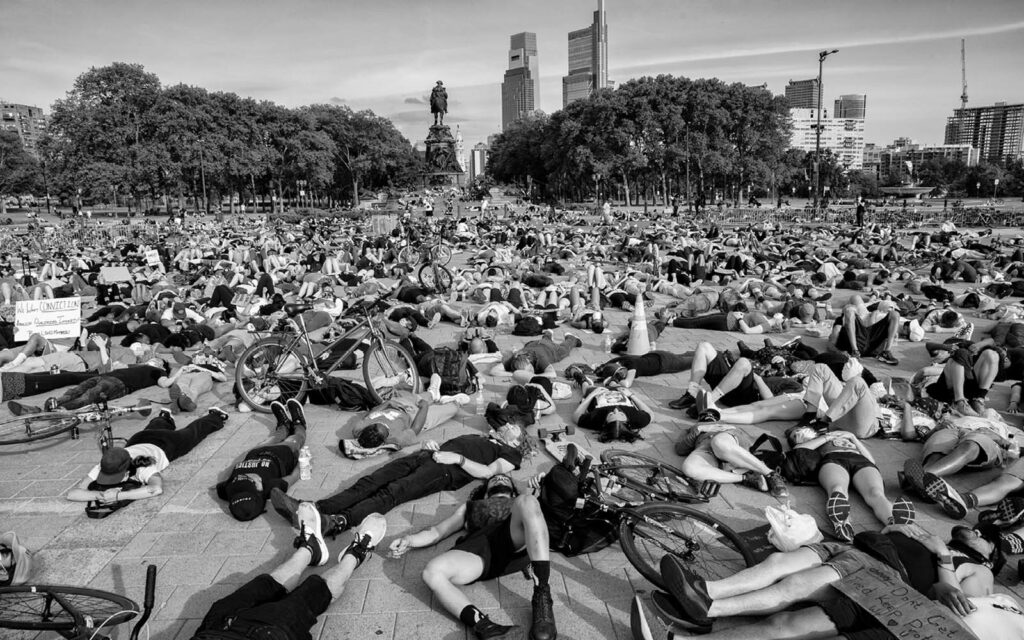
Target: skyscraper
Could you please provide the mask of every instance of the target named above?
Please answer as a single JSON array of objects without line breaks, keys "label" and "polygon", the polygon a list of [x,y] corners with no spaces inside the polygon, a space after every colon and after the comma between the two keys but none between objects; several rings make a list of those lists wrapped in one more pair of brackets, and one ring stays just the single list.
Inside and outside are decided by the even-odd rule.
[{"label": "skyscraper", "polygon": [[816,78],[805,80],[790,80],[785,89],[785,96],[789,102],[790,109],[817,109],[819,92],[818,82]]},{"label": "skyscraper", "polygon": [[866,119],[866,95],[862,94],[849,94],[841,95],[834,103],[833,117],[840,119],[847,118],[862,119]]},{"label": "skyscraper", "polygon": [[536,34],[528,32],[511,35],[508,66],[502,85],[502,129],[504,130],[513,122],[530,115],[539,108],[539,73]]},{"label": "skyscraper", "polygon": [[586,28],[570,32],[568,36],[568,75],[563,76],[563,108],[572,102],[589,96],[594,90],[608,87],[607,34],[607,25],[603,0],[598,0],[598,10],[594,12],[593,23]]},{"label": "skyscraper", "polygon": [[10,130],[18,134],[25,149],[34,155],[38,155],[37,143],[47,131],[48,119],[43,110],[38,107],[0,101],[0,129]]},{"label": "skyscraper", "polygon": [[945,144],[968,144],[979,149],[981,158],[990,162],[997,162],[1015,159],[1024,156],[1024,104],[1008,105],[1004,102],[998,102],[990,106],[955,109],[953,116],[948,118],[945,130]]}]

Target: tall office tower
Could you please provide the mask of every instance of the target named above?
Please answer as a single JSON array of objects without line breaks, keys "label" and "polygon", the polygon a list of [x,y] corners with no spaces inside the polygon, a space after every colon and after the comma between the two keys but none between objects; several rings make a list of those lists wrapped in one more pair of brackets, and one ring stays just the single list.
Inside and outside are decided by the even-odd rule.
[{"label": "tall office tower", "polygon": [[504,130],[513,122],[530,115],[539,108],[539,73],[536,34],[528,32],[511,35],[508,66],[502,85],[502,129]]},{"label": "tall office tower", "polygon": [[833,117],[839,119],[851,118],[854,119],[866,119],[866,95],[862,94],[848,94],[846,95],[841,95],[834,103]]},{"label": "tall office tower", "polygon": [[816,78],[805,80],[790,80],[785,89],[785,96],[789,102],[790,109],[817,109],[819,91],[818,82]]},{"label": "tall office tower", "polygon": [[1009,105],[1004,102],[998,102],[990,106],[955,109],[953,116],[948,118],[945,130],[945,144],[968,144],[979,149],[981,158],[990,162],[1008,161],[1018,158],[1024,157],[1024,104]]},{"label": "tall office tower", "polygon": [[48,124],[48,118],[41,109],[37,107],[0,101],[0,128],[16,132],[21,139],[23,145],[32,155],[38,155],[37,143],[46,132]]},{"label": "tall office tower", "polygon": [[607,28],[604,0],[598,0],[598,9],[594,14],[594,22],[586,28],[570,32],[568,36],[568,75],[562,77],[563,108],[572,102],[589,96],[594,90],[608,87]]}]

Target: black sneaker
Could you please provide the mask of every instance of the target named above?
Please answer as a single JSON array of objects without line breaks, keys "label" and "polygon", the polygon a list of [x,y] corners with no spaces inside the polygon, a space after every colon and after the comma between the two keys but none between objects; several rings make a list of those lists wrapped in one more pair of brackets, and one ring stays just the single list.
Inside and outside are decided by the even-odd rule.
[{"label": "black sneaker", "polygon": [[1024,499],[1014,497],[1012,498],[1005,498],[998,503],[996,510],[998,517],[998,524],[1002,527],[1009,527],[1018,524],[1024,517]]},{"label": "black sneaker", "polygon": [[553,610],[553,602],[549,585],[536,585],[534,589],[532,600],[532,623],[530,633],[530,640],[556,640],[557,634]]},{"label": "black sneaker", "polygon": [[295,548],[306,547],[310,552],[311,558],[308,566],[320,566],[325,565],[329,557],[329,553],[320,530],[321,526],[320,514],[313,502],[302,502],[298,507],[296,516],[298,520],[299,534],[294,543]]},{"label": "black sneaker", "polygon": [[278,487],[274,487],[270,493],[270,497],[271,503],[277,513],[278,513],[287,520],[295,527],[298,523],[296,514],[301,503],[302,502],[289,496]]},{"label": "black sneaker", "polygon": [[789,497],[789,493],[785,481],[779,472],[773,471],[765,477],[768,487],[769,494],[778,499],[785,499]]},{"label": "black sneaker", "polygon": [[479,640],[485,640],[504,637],[511,631],[517,628],[517,625],[501,625],[493,622],[488,616],[484,615],[473,626],[471,630],[475,638]]},{"label": "black sneaker", "polygon": [[292,420],[288,410],[282,402],[278,400],[274,400],[270,405],[271,411],[277,421],[277,426],[286,426],[290,427]]},{"label": "black sneaker", "polygon": [[743,476],[742,485],[749,487],[761,492],[767,492],[770,487],[765,476],[764,475],[754,471],[746,471]]},{"label": "black sneaker", "polygon": [[322,533],[325,537],[329,537],[333,540],[340,533],[348,529],[348,524],[345,516],[338,514],[328,514],[323,517]]},{"label": "black sneaker", "polygon": [[695,397],[688,392],[685,392],[681,397],[676,400],[669,402],[669,407],[676,410],[685,410],[697,403]]},{"label": "black sneaker", "polygon": [[923,476],[925,494],[939,505],[947,515],[957,519],[962,519],[966,517],[968,509],[965,501],[956,489],[943,479],[935,474],[926,472]]},{"label": "black sneaker", "polygon": [[173,414],[171,410],[166,408],[161,408],[158,413],[158,417],[167,420],[171,421],[173,424]]},{"label": "black sneaker", "polygon": [[387,527],[385,517],[377,512],[367,516],[354,532],[354,541],[338,556],[339,563],[347,554],[357,559],[357,567],[363,563],[366,557],[386,535]]},{"label": "black sneaker", "polygon": [[895,366],[899,365],[899,360],[892,355],[894,354],[887,350],[877,354],[876,359],[881,362],[888,365]]},{"label": "black sneaker", "polygon": [[685,567],[681,560],[672,554],[665,554],[660,563],[660,574],[670,594],[679,604],[686,618],[698,626],[708,626],[712,623],[708,615],[712,601],[707,591],[706,581],[702,578]]},{"label": "black sneaker", "polygon": [[223,422],[227,421],[230,415],[225,411],[217,407],[211,407],[208,412],[209,415],[217,417]]},{"label": "black sneaker", "polygon": [[299,426],[306,427],[307,424],[302,403],[291,397],[287,402],[287,407],[290,414],[292,422]]}]

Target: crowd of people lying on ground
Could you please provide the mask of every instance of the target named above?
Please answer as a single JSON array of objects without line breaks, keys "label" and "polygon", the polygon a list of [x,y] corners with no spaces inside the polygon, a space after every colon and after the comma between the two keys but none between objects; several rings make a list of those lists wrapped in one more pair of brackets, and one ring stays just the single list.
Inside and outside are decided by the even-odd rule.
[{"label": "crowd of people lying on ground", "polygon": [[[709,581],[671,555],[661,565],[668,591],[653,595],[654,616],[634,602],[634,634],[645,639],[708,633],[717,638],[886,637],[874,618],[829,585],[868,567],[952,609],[980,638],[1024,638],[1024,613],[1013,597],[997,592],[996,577],[1008,556],[1024,553],[1024,470],[1013,428],[1001,414],[1018,412],[1024,369],[1024,307],[1003,298],[1024,295],[1024,246],[988,232],[811,227],[723,229],[670,219],[577,226],[485,217],[447,225],[404,219],[393,232],[371,238],[357,221],[313,219],[290,227],[242,217],[177,233],[157,227],[150,237],[103,236],[95,228],[3,239],[0,342],[0,396],[14,415],[80,409],[153,387],[166,390],[165,409],[122,447],[113,447],[66,498],[95,505],[118,505],[162,494],[162,472],[223,426],[232,414],[216,406],[198,409],[210,391],[230,399],[237,359],[265,329],[301,327],[316,344],[330,344],[357,300],[381,298],[383,331],[412,352],[426,392],[392,389],[382,405],[368,407],[338,448],[350,458],[397,452],[388,462],[334,495],[311,502],[290,497],[308,428],[303,404],[284,392],[261,405],[275,416],[275,433],[228,468],[215,491],[237,521],[260,518],[269,504],[298,530],[297,548],[279,566],[212,605],[194,638],[304,638],[366,556],[386,535],[383,515],[398,505],[438,492],[475,486],[467,502],[446,519],[389,543],[394,558],[460,533],[456,546],[430,560],[421,575],[444,608],[480,638],[499,638],[513,628],[490,619],[459,588],[529,566],[534,585],[531,639],[557,637],[549,580],[551,542],[545,505],[510,477],[536,443],[528,429],[563,403],[576,403],[571,418],[603,442],[637,440],[657,416],[636,390],[642,378],[689,371],[685,392],[667,406],[689,425],[675,436],[678,466],[693,480],[736,485],[786,500],[791,484],[819,484],[833,542],[811,542],[722,580]],[[14,339],[14,302],[70,296],[90,299],[77,340]],[[405,243],[422,244],[437,235],[462,252],[450,292],[432,291],[397,257]],[[427,433],[453,419],[491,375],[510,382],[504,401],[486,406],[488,433],[431,441]],[[728,351],[703,341],[682,354],[653,348],[659,337],[696,329],[746,334]],[[31,554],[12,533],[0,538],[0,580],[19,585],[30,578]],[[902,469],[881,469],[863,440],[877,437],[922,443]],[[975,525],[957,524],[946,539],[915,524],[918,503],[932,503],[959,522],[979,510]],[[609,320],[642,305],[652,309],[646,331],[653,346],[626,353],[632,329]],[[782,421],[787,452],[765,455],[741,427]],[[324,566],[330,557],[326,539],[347,531],[355,537],[328,571],[299,581],[306,566]],[[1000,469],[998,477],[970,492],[959,492],[946,479],[977,469]],[[878,521],[874,533],[854,533],[850,492],[857,491]],[[606,334],[611,355],[603,362],[582,362],[582,334]],[[932,362],[908,380],[885,372],[916,349]],[[446,346],[421,337],[442,322],[459,326],[460,341]],[[772,615],[752,625],[721,629],[713,623],[720,617]],[[988,395],[995,385],[1010,385],[1010,405],[995,408]],[[828,340],[823,348],[773,334],[798,331]],[[882,477],[899,473],[900,496],[886,495]],[[513,351],[506,333],[535,338]],[[968,317],[997,321],[985,336]],[[453,374],[449,362],[454,351],[467,371]],[[235,410],[252,411],[234,388]],[[358,366],[359,352],[341,367]]]}]

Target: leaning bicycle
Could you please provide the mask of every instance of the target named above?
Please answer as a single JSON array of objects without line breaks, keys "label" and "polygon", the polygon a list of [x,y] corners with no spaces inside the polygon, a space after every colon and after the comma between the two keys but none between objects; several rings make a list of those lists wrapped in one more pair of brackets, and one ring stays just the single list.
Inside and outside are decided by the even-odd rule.
[{"label": "leaning bicycle", "polygon": [[397,391],[406,390],[417,394],[422,388],[415,360],[407,349],[386,337],[374,310],[379,306],[380,298],[361,301],[345,314],[351,326],[335,339],[316,343],[310,338],[301,314],[313,308],[310,304],[285,304],[284,311],[293,324],[291,331],[276,331],[258,340],[243,352],[236,363],[236,383],[240,398],[255,410],[269,413],[272,401],[294,398],[301,402],[310,391],[327,388],[332,377],[345,378],[347,372],[361,371],[363,382],[376,403],[381,403]]},{"label": "leaning bicycle", "polygon": [[132,406],[112,406],[104,401],[72,411],[43,412],[18,416],[0,422],[0,446],[13,445],[37,441],[66,433],[74,440],[80,438],[80,426],[87,423],[102,423],[102,427],[97,434],[100,450],[104,451],[124,440],[114,437],[110,421],[126,415],[137,414],[143,417],[151,415],[152,407],[147,400]]}]

